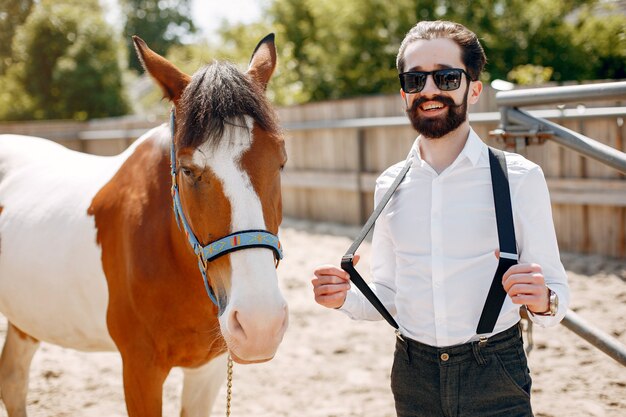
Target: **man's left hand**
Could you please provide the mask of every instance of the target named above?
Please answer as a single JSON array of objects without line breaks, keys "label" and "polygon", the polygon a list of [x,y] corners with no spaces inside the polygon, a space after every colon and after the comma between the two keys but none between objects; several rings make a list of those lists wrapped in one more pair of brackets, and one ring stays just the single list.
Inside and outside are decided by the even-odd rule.
[{"label": "man's left hand", "polygon": [[529,310],[534,313],[546,313],[549,309],[549,290],[546,285],[541,266],[537,264],[529,263],[517,264],[508,269],[503,276],[502,283],[504,288],[508,295],[515,304],[526,305]]}]

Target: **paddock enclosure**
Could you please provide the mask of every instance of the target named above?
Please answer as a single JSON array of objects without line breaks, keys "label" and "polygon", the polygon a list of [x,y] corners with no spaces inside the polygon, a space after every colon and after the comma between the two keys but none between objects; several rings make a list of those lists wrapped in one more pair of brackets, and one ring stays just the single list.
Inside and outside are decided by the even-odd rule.
[{"label": "paddock enclosure", "polygon": [[[285,129],[289,160],[283,174],[283,210],[286,217],[279,234],[286,252],[278,272],[281,289],[290,306],[290,327],[275,358],[267,364],[234,367],[232,416],[390,417],[394,414],[389,382],[394,336],[386,322],[356,322],[335,311],[326,310],[314,303],[310,282],[313,267],[324,262],[337,264],[372,208],[374,180],[382,169],[404,158],[415,137],[405,118],[399,96],[380,96],[309,104],[279,109],[281,124]],[[626,345],[626,180],[623,174],[549,141],[526,148],[526,155],[543,167],[550,188],[556,229],[572,292],[572,310]],[[536,417],[622,417],[626,411],[626,379],[624,368],[562,326],[546,329],[534,327],[534,347],[529,357],[533,388],[533,405]],[[85,354],[44,344],[33,361],[28,405],[32,416],[125,416],[120,372],[121,364],[118,354],[98,353]],[[48,137],[70,148],[100,155],[118,154],[145,130],[166,121],[165,113],[162,118],[129,117],[83,122],[54,121],[0,124],[0,133],[18,133]],[[622,151],[626,151],[623,100],[533,109],[550,119]],[[502,144],[487,137],[500,124],[493,91],[487,86],[478,105],[471,109],[472,127],[491,145],[502,148]],[[177,415],[182,377],[175,369],[164,385],[164,415]],[[223,386],[211,416],[224,416],[226,393]],[[359,252],[364,255],[357,269],[368,272],[369,242],[365,242]],[[0,339],[6,331],[6,322],[0,316]]]}]

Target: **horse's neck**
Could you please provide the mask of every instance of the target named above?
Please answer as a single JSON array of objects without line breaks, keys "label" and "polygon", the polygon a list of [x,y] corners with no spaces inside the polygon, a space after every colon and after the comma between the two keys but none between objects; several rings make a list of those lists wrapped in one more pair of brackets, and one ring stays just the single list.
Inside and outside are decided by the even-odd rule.
[{"label": "horse's neck", "polygon": [[107,280],[111,299],[118,300],[113,308],[109,305],[110,332],[114,340],[136,337],[133,326],[127,322],[139,319],[149,334],[163,346],[176,344],[194,347],[196,354],[189,357],[206,361],[209,331],[202,335],[183,333],[161,321],[164,306],[168,305],[167,318],[183,328],[217,328],[217,313],[206,294],[193,252],[176,224],[172,208],[169,148],[157,139],[149,138],[141,142],[120,168],[118,172],[96,197],[92,207],[98,231],[98,239],[102,248],[102,264]]},{"label": "horse's neck", "polygon": [[[147,242],[161,241],[163,245],[167,239],[174,239],[177,245],[182,234],[177,228],[172,209],[171,192],[170,157],[168,139],[169,133],[165,125],[152,130],[135,142],[125,153],[125,160],[116,173],[94,198],[91,209],[98,223],[104,226],[108,224],[117,225],[116,229],[130,229],[137,233]],[[100,234],[109,228],[97,226]]]}]

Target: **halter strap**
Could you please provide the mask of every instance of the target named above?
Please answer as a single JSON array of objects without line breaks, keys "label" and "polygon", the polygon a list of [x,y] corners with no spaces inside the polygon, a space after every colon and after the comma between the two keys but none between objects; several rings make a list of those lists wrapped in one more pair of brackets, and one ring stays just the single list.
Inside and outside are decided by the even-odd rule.
[{"label": "halter strap", "polygon": [[268,248],[273,251],[277,265],[283,257],[283,252],[278,236],[264,230],[246,230],[236,232],[216,240],[206,245],[202,245],[193,232],[184,214],[177,182],[177,173],[175,143],[174,139],[175,129],[175,112],[173,107],[170,114],[170,122],[172,139],[170,149],[172,186],[171,190],[174,214],[178,227],[184,231],[189,243],[198,259],[198,264],[208,296],[221,311],[221,307],[213,290],[209,283],[206,271],[208,263],[222,256],[234,251],[251,248]]}]

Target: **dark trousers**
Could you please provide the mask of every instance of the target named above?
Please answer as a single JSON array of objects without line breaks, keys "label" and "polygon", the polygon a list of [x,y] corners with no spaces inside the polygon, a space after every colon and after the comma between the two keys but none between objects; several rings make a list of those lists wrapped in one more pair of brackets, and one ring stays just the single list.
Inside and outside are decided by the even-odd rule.
[{"label": "dark trousers", "polygon": [[517,325],[490,338],[485,343],[475,342],[444,348],[429,346],[407,338],[403,340],[397,339],[391,378],[391,385],[398,417],[533,417],[530,401],[531,380],[523,347],[520,327]]}]

